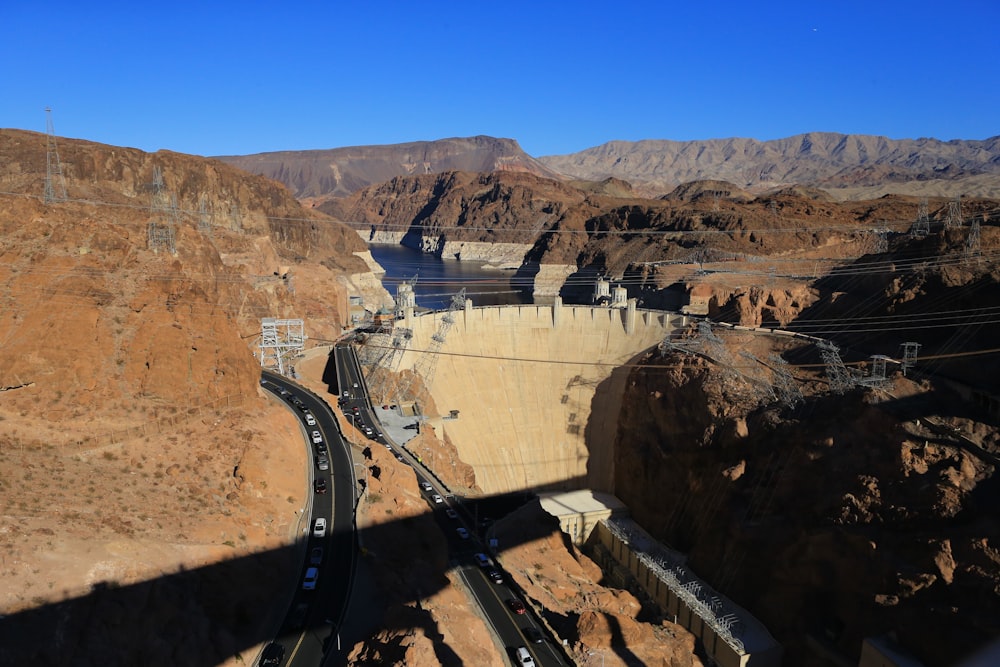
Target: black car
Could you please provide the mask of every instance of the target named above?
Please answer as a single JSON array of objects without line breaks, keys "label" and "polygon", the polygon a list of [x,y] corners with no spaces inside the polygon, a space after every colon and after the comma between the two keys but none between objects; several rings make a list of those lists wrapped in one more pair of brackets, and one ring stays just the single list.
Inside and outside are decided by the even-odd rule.
[{"label": "black car", "polygon": [[322,478],[318,478],[314,480],[314,492],[320,494],[325,494],[327,491],[327,484],[326,479]]},{"label": "black car", "polygon": [[291,629],[300,629],[304,627],[308,611],[308,604],[304,603],[299,603],[291,613],[288,620],[288,624]]},{"label": "black car", "polygon": [[284,656],[284,647],[280,644],[273,642],[267,645],[261,655],[261,667],[279,666]]},{"label": "black car", "polygon": [[532,626],[530,626],[523,629],[524,634],[528,641],[537,644],[543,643],[545,638],[542,632]]}]

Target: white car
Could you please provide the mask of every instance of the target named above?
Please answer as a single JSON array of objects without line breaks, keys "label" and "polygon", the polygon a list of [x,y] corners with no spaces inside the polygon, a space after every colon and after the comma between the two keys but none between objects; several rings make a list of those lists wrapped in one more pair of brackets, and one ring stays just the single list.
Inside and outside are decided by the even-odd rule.
[{"label": "white car", "polygon": [[311,567],[306,570],[302,585],[303,590],[314,590],[316,587],[319,570],[315,567]]},{"label": "white car", "polygon": [[318,538],[322,538],[326,536],[327,526],[327,522],[325,518],[320,517],[315,519],[313,527],[313,536]]},{"label": "white car", "polygon": [[439,504],[443,502],[443,498],[440,495],[436,494],[432,494],[432,499],[435,504]]},{"label": "white car", "polygon": [[323,442],[322,436],[318,430],[313,430],[311,433],[312,443],[317,444]]},{"label": "white car", "polygon": [[420,482],[420,487],[423,491],[427,492],[431,492],[434,488],[427,482]]},{"label": "white car", "polygon": [[315,426],[316,425],[316,421],[314,417],[310,414],[306,412],[305,417],[305,418],[307,425],[311,426]]},{"label": "white car", "polygon": [[522,667],[535,667],[535,662],[525,647],[518,647],[515,652],[516,658],[516,664]]}]

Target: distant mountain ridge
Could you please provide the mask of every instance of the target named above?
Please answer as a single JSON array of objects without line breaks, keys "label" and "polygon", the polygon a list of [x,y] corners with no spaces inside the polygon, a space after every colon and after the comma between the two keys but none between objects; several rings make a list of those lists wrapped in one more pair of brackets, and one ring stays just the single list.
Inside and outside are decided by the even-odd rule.
[{"label": "distant mountain ridge", "polygon": [[719,139],[684,142],[665,140],[613,141],[572,154],[540,157],[538,161],[554,170],[577,179],[600,180],[611,177],[623,179],[649,192],[666,192],[683,183],[708,179],[728,181],[741,187],[759,191],[790,184],[804,184],[822,187],[841,188],[937,179],[952,180],[982,174],[1000,175],[1000,135],[984,140],[891,139],[879,136],[814,132],[771,141],[740,138]]},{"label": "distant mountain ridge", "polygon": [[741,138],[683,141],[661,140],[613,141],[575,153],[534,158],[526,153],[515,140],[482,136],[394,144],[218,157],[221,161],[286,184],[298,199],[312,199],[315,206],[332,197],[343,197],[369,186],[384,183],[396,177],[462,171],[485,173],[514,170],[556,180],[602,182],[612,178],[633,185],[637,195],[662,196],[683,183],[706,180],[726,181],[755,194],[794,185],[823,188],[839,199],[872,199],[888,192],[918,196],[1000,196],[1000,135],[984,140],[891,139],[880,136],[815,132],[769,141]]},{"label": "distant mountain ridge", "polygon": [[386,182],[395,177],[454,171],[484,172],[503,171],[519,171],[559,180],[561,176],[525,153],[516,140],[483,136],[466,137],[385,145],[363,146],[318,150],[272,152],[241,156],[219,156],[215,158],[255,174],[263,175],[285,183],[299,199],[329,196],[345,196],[370,185]]}]

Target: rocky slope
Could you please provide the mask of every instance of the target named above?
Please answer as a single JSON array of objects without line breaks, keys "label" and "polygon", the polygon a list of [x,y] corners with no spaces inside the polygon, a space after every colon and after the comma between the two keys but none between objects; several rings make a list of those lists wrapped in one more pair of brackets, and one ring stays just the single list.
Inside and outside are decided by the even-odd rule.
[{"label": "rocky slope", "polygon": [[893,184],[934,180],[960,183],[955,190],[944,195],[992,196],[997,179],[992,179],[989,193],[981,191],[982,184],[965,179],[979,174],[1000,175],[1000,136],[984,140],[889,139],[885,137],[814,132],[771,141],[738,138],[691,141],[646,140],[633,142],[613,141],[569,155],[540,157],[539,161],[552,169],[575,178],[593,181],[613,177],[628,181],[648,194],[664,193],[685,182],[708,179],[723,180],[758,192],[787,184],[806,184],[836,189],[863,186],[878,186],[881,194],[892,191]]},{"label": "rocky slope", "polygon": [[[785,647],[787,664],[818,666],[857,661],[863,638],[893,631],[901,643],[927,665],[949,665],[1000,633],[998,532],[996,463],[1000,462],[995,413],[985,412],[968,392],[969,385],[989,390],[997,371],[994,355],[984,353],[998,333],[995,322],[965,328],[961,350],[975,355],[966,360],[935,359],[935,353],[954,349],[954,336],[923,337],[934,329],[867,331],[844,318],[842,331],[826,333],[858,357],[875,345],[915,338],[930,341],[917,381],[893,374],[894,387],[887,392],[857,389],[842,395],[830,395],[817,349],[803,340],[717,330],[730,361],[720,364],[674,351],[664,358],[653,355],[632,374],[615,445],[616,494],[628,504],[636,520],[661,539],[688,554],[691,567],[762,620]],[[944,265],[900,281],[872,276],[853,283],[849,302],[837,305],[833,289],[819,298],[824,318],[847,317],[866,298],[882,314],[895,311],[877,298],[884,288],[886,302],[929,314],[964,295],[979,294],[979,307],[994,308],[997,276],[995,258],[975,272]],[[806,398],[796,410],[768,403],[743,352],[762,360],[777,352],[796,365],[792,370]],[[810,308],[789,326],[808,323],[817,314]]]},{"label": "rocky slope", "polygon": [[388,145],[365,146],[305,151],[288,151],[242,156],[219,156],[220,160],[255,174],[260,174],[284,183],[299,198],[323,198],[327,196],[344,196],[368,186],[381,183],[402,175],[417,175],[457,170],[478,172],[519,171],[556,178],[557,174],[525,153],[515,140],[476,136]]},{"label": "rocky slope", "polygon": [[[47,151],[44,134],[0,130],[0,299],[0,504],[3,514],[2,661],[6,664],[96,664],[110,657],[134,664],[220,664],[252,649],[269,625],[274,597],[288,582],[271,574],[288,570],[292,553],[284,547],[296,533],[303,499],[305,453],[297,422],[261,394],[253,344],[263,316],[304,316],[310,336],[331,337],[342,331],[351,272],[367,272],[366,264],[353,254],[365,250],[356,234],[319,214],[303,209],[282,186],[215,161],[166,152],[153,154],[81,141],[58,141],[68,200],[46,205],[42,199]],[[174,224],[177,254],[147,248],[147,227],[154,214],[161,224]],[[161,167],[165,186],[175,196],[173,211],[150,212],[154,166]],[[262,586],[231,586],[243,580],[266,581]]]}]

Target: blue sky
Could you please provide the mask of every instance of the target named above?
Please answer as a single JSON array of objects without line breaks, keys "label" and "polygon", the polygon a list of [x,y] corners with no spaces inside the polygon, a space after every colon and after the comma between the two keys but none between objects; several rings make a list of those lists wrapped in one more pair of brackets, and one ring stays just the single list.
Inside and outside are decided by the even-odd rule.
[{"label": "blue sky", "polygon": [[554,2],[548,0],[493,2],[334,1],[320,2],[85,2],[2,0],[0,8],[0,127],[45,131],[45,106],[51,106],[57,134],[151,151],[162,148],[205,156],[405,142],[482,134],[516,139],[531,156],[571,153],[612,140],[746,138],[769,140],[814,131],[884,135],[893,138],[983,139],[1000,133],[1000,1],[824,2]]}]

